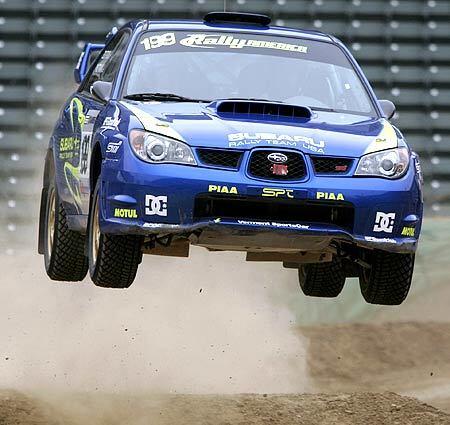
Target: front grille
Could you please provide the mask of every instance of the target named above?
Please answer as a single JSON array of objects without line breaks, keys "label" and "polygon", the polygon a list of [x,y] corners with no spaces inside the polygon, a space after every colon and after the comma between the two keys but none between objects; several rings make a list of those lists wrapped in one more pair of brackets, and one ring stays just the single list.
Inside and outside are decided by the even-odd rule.
[{"label": "front grille", "polygon": [[198,149],[197,152],[199,158],[202,163],[206,165],[216,166],[228,168],[238,169],[240,161],[242,156],[242,152],[238,151],[234,151],[217,149]]},{"label": "front grille", "polygon": [[287,165],[287,175],[274,174],[273,165],[278,165],[280,164],[275,164],[268,159],[268,156],[272,153],[281,153],[280,151],[258,150],[252,153],[249,164],[248,171],[251,176],[265,179],[286,181],[291,180],[302,180],[306,175],[306,165],[303,156],[299,153],[282,151],[282,153],[289,159],[280,165]]},{"label": "front grille", "polygon": [[314,169],[315,174],[346,174],[350,170],[353,160],[348,158],[328,157],[311,157]]},{"label": "front grille", "polygon": [[350,203],[338,202],[328,203],[323,201],[307,200],[298,200],[282,199],[272,200],[253,197],[234,197],[223,195],[217,195],[205,194],[196,196],[194,210],[194,220],[223,218],[224,219],[237,219],[254,220],[275,221],[297,223],[313,223],[330,224],[338,226],[350,232],[353,232],[354,216],[354,208]]}]

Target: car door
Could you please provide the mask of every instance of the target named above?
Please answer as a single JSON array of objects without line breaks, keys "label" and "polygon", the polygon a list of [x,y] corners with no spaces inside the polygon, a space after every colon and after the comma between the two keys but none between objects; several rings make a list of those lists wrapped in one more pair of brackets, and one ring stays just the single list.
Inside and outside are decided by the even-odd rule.
[{"label": "car door", "polygon": [[[91,89],[94,82],[99,80],[113,83],[120,66],[125,50],[130,38],[129,30],[123,30],[114,36],[99,56],[78,90],[68,102],[65,109],[67,128],[67,149],[74,151],[71,157],[64,162],[63,173],[66,186],[70,194],[71,202],[77,214],[87,215],[89,210],[90,190],[90,164],[92,148],[92,138],[97,117],[107,104],[94,95]],[[64,146],[60,146],[60,152],[62,147],[64,151]]]}]

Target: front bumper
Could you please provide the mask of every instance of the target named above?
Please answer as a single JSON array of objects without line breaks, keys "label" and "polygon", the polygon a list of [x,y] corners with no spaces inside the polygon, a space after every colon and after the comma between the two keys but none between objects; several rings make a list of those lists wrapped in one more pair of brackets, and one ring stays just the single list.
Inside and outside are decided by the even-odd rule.
[{"label": "front bumper", "polygon": [[[308,181],[300,183],[265,181],[251,179],[243,173],[236,171],[167,164],[148,164],[128,155],[127,161],[104,160],[102,171],[102,188],[101,229],[106,233],[157,235],[177,234],[189,237],[191,243],[216,249],[282,251],[322,251],[334,241],[350,242],[359,246],[397,252],[410,253],[416,250],[422,219],[422,209],[421,186],[414,171],[413,163],[404,178],[396,180],[369,178],[311,176]],[[315,219],[310,213],[307,221],[300,215],[294,219],[285,220],[281,217],[255,218],[244,214],[240,216],[198,216],[196,212],[196,198],[209,196],[224,196],[232,202],[234,198],[238,199],[259,200],[263,198],[273,206],[288,201],[294,204],[327,205],[331,210],[346,206],[352,209],[353,215],[350,227]]]}]

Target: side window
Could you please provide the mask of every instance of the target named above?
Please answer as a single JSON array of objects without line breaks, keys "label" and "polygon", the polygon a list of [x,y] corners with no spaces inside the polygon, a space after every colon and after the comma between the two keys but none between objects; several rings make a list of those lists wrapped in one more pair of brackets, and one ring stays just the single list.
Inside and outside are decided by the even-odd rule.
[{"label": "side window", "polygon": [[123,32],[119,34],[110,42],[102,53],[90,75],[85,81],[82,87],[82,91],[89,92],[92,85],[95,81],[100,80],[112,83],[118,70],[130,36],[130,32]]}]

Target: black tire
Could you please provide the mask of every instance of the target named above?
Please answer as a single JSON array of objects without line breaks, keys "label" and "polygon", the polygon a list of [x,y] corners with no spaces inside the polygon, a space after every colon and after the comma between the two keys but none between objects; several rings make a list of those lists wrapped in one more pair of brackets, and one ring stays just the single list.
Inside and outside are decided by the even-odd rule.
[{"label": "black tire", "polygon": [[366,302],[373,304],[388,305],[399,305],[406,299],[411,285],[414,267],[415,254],[405,254],[391,253],[379,250],[375,250],[366,256],[365,260],[371,265],[371,269],[361,269],[359,280],[361,292]]},{"label": "black tire", "polygon": [[134,235],[117,235],[101,233],[99,226],[100,179],[99,179],[92,197],[89,218],[89,238],[88,236],[89,267],[90,275],[94,285],[107,288],[128,288],[133,282],[136,276],[138,267],[142,260],[142,251],[143,237]]},{"label": "black tire", "polygon": [[300,266],[298,273],[300,286],[304,294],[308,296],[331,298],[336,297],[341,293],[345,283],[346,277],[340,260],[334,257],[331,262],[327,262],[314,264],[308,264]]},{"label": "black tire", "polygon": [[67,224],[66,213],[58,195],[53,178],[47,190],[45,213],[43,217],[45,221],[42,223],[44,230],[44,261],[47,274],[52,280],[77,282],[83,280],[87,273],[88,269],[88,262],[85,252],[85,244],[86,236],[80,233],[70,230]]}]

